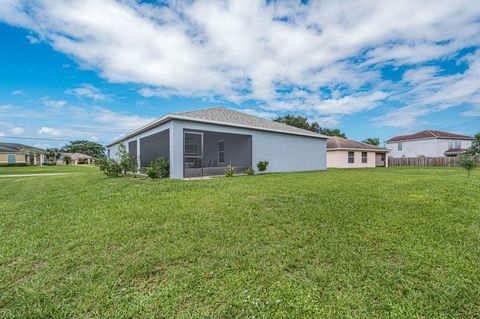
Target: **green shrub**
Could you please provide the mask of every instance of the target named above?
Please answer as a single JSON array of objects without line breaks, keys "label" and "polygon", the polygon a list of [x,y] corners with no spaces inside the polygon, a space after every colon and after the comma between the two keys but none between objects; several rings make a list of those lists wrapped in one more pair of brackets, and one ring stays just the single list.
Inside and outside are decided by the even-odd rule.
[{"label": "green shrub", "polygon": [[115,161],[116,160],[103,158],[96,161],[95,163],[99,168],[106,176],[113,177],[117,177],[121,175],[122,173],[122,167]]},{"label": "green shrub", "polygon": [[462,154],[459,159],[459,164],[467,170],[467,176],[469,177],[470,175],[472,170],[476,168],[478,166],[477,159],[477,158],[478,157],[465,154]]},{"label": "green shrub", "polygon": [[168,178],[169,176],[169,163],[168,159],[162,156],[156,159],[150,163],[151,164],[147,167],[146,172],[147,176],[153,179],[164,178]]},{"label": "green shrub", "polygon": [[250,167],[248,167],[245,171],[246,174],[250,176],[254,175],[254,170]]},{"label": "green shrub", "polygon": [[228,177],[233,177],[235,173],[236,168],[232,166],[230,162],[229,166],[228,164],[225,170],[225,176]]},{"label": "green shrub", "polygon": [[124,144],[120,144],[118,150],[119,159],[119,164],[122,170],[122,173],[125,177],[128,173],[132,173],[136,178],[136,174],[138,170],[138,163],[136,157],[128,153],[128,152]]},{"label": "green shrub", "polygon": [[263,172],[266,171],[269,164],[269,161],[260,161],[257,163],[257,167],[259,171],[259,172]]},{"label": "green shrub", "polygon": [[29,164],[25,163],[2,163],[1,162],[0,167],[7,167],[22,166],[26,166]]}]

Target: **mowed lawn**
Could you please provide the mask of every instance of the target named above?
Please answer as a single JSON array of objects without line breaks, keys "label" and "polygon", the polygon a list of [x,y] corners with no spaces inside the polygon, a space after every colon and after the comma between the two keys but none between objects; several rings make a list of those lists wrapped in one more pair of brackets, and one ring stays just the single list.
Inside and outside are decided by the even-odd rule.
[{"label": "mowed lawn", "polygon": [[[78,174],[40,177],[0,178],[0,318],[350,318],[478,318],[480,311],[480,170],[467,179],[465,170],[457,168],[405,168],[338,170],[189,181],[154,181],[137,178],[106,178],[94,168],[53,168],[41,168],[42,173],[68,170]],[[32,168],[15,168],[8,173],[31,172]]]}]

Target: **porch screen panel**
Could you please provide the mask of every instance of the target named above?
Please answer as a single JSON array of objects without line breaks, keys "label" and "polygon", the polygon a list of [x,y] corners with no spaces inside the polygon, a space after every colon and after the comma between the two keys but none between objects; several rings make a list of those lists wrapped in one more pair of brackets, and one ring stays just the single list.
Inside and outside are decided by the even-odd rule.
[{"label": "porch screen panel", "polygon": [[136,140],[128,143],[128,153],[136,158],[137,158],[137,142]]},{"label": "porch screen panel", "polygon": [[145,167],[149,166],[150,162],[161,156],[163,156],[169,159],[169,151],[170,147],[169,142],[169,129],[156,133],[140,139],[140,155],[141,167]]},{"label": "porch screen panel", "polygon": [[189,177],[198,177],[203,175],[202,162],[203,164],[203,133],[195,132],[184,132],[184,176],[188,178]]}]

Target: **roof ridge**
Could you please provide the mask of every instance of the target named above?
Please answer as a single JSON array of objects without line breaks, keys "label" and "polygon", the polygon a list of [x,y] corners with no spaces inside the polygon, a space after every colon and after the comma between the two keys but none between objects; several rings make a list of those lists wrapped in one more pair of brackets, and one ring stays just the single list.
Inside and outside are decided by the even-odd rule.
[{"label": "roof ridge", "polygon": [[186,111],[174,112],[165,114],[164,116],[173,115],[178,115],[186,113],[194,112],[199,111],[211,109],[217,109],[215,108],[223,109],[227,109],[226,107],[218,106],[214,106],[210,107],[206,107],[201,109],[190,110]]}]

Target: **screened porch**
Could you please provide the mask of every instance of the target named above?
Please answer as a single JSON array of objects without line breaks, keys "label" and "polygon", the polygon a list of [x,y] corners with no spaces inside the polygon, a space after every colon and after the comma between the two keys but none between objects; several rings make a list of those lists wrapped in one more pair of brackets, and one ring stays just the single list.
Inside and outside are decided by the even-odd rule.
[{"label": "screened porch", "polygon": [[184,178],[208,176],[223,175],[225,171],[226,166],[230,164],[236,168],[236,173],[243,173],[248,167],[252,167],[252,139],[251,135],[244,135],[219,132],[184,130]]}]

